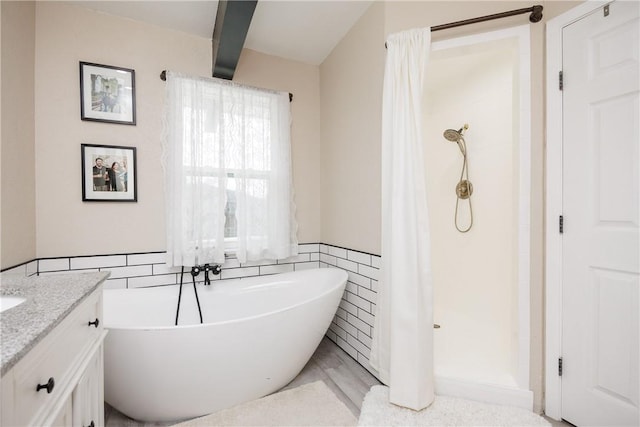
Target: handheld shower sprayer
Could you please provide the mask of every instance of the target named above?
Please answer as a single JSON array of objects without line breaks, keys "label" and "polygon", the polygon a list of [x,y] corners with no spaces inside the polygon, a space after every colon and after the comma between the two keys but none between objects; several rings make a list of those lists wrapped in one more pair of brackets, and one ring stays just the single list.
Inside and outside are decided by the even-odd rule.
[{"label": "handheld shower sprayer", "polygon": [[[459,181],[456,186],[455,191],[457,196],[455,214],[454,220],[456,228],[459,232],[465,233],[469,231],[473,224],[473,215],[471,202],[470,198],[473,192],[473,186],[469,179],[468,172],[467,151],[466,142],[463,135],[464,131],[468,130],[469,126],[468,124],[464,124],[464,126],[458,130],[450,129],[445,130],[443,134],[444,138],[452,142],[456,142],[463,156],[463,164]],[[458,209],[460,200],[468,200],[470,216],[470,222],[468,227],[463,229],[458,224]]]},{"label": "handheld shower sprayer", "polygon": [[444,131],[443,136],[448,140],[452,142],[456,142],[458,145],[463,155],[466,155],[466,143],[463,137],[463,132],[469,128],[469,124],[464,124],[464,126],[458,130],[448,129]]}]

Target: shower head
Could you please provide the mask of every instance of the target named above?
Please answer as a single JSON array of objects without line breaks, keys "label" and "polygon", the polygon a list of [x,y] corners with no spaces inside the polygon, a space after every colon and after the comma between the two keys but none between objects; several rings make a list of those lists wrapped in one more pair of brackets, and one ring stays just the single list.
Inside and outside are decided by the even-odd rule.
[{"label": "shower head", "polygon": [[461,139],[462,135],[461,132],[452,129],[448,129],[444,131],[443,135],[446,140],[453,142],[457,142]]},{"label": "shower head", "polygon": [[444,138],[449,141],[457,143],[462,154],[466,157],[466,143],[463,136],[463,132],[469,128],[469,124],[464,124],[464,126],[458,130],[450,129],[445,130],[443,134]]},{"label": "shower head", "polygon": [[456,130],[452,129],[448,129],[444,131],[443,135],[448,141],[455,142],[459,142],[462,138],[463,140],[463,131],[467,130],[470,127],[466,123],[463,127],[456,131]]}]

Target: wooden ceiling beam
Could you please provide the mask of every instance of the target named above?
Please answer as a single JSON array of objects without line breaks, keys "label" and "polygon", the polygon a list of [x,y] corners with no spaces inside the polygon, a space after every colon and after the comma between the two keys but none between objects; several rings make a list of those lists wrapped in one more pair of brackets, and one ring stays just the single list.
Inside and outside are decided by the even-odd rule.
[{"label": "wooden ceiling beam", "polygon": [[250,26],[251,20],[257,4],[257,0],[219,0],[218,7],[212,40],[213,57],[212,72],[213,77],[232,80],[235,72],[245,40]]}]

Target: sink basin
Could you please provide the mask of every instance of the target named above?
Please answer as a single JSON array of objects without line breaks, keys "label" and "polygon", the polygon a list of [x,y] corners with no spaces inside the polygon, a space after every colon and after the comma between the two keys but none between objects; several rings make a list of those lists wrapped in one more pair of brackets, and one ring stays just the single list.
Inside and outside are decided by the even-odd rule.
[{"label": "sink basin", "polygon": [[21,297],[11,296],[0,296],[0,313],[5,311],[18,305],[24,302],[26,299]]}]

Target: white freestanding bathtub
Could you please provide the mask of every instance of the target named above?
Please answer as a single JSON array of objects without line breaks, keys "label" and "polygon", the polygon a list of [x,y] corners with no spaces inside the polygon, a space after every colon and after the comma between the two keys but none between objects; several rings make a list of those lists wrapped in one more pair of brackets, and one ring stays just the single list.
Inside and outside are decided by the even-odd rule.
[{"label": "white freestanding bathtub", "polygon": [[105,326],[109,331],[105,343],[105,400],[119,411],[134,419],[145,421],[166,421],[181,420],[207,414],[270,394],[286,385],[301,371],[321,341],[336,311],[345,287],[347,275],[343,270],[324,268],[276,275],[211,282],[211,286],[197,285],[204,323],[200,324],[191,277],[185,274],[178,326],[174,327],[179,286],[167,286],[138,289],[104,290],[104,312]]}]

